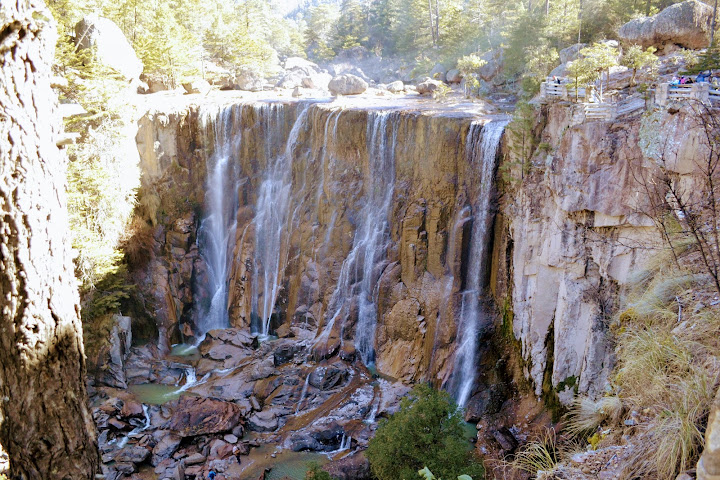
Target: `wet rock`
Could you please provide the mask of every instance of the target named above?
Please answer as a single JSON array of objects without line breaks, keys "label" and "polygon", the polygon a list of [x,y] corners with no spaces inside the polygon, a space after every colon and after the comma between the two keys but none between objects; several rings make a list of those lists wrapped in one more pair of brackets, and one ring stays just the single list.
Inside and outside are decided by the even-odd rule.
[{"label": "wet rock", "polygon": [[368,87],[367,82],[358,76],[351,74],[344,74],[333,78],[328,84],[328,88],[333,95],[349,95],[360,94],[366,91]]},{"label": "wet rock", "polygon": [[205,398],[186,396],[169,405],[173,413],[165,428],[174,432],[182,437],[224,432],[232,430],[241,420],[241,412],[239,407],[233,403]]},{"label": "wet rock", "polygon": [[503,403],[507,397],[508,393],[504,386],[500,385],[493,385],[488,388],[483,388],[468,401],[465,413],[465,420],[469,422],[478,422],[484,416],[494,414],[500,411]]},{"label": "wet rock", "polygon": [[667,44],[674,44],[693,49],[706,48],[709,44],[709,36],[711,28],[712,14],[712,7],[697,0],[688,0],[672,5],[653,16],[634,19],[619,28],[618,35],[623,42],[630,44],[640,44],[643,48],[654,46],[661,50]]},{"label": "wet rock", "polygon": [[295,452],[304,451],[319,451],[323,449],[323,446],[314,438],[305,432],[299,432],[290,436],[289,441],[290,449]]},{"label": "wet rock", "polygon": [[342,345],[338,354],[341,359],[347,362],[353,362],[356,357],[356,349],[354,343],[350,341],[345,341]]},{"label": "wet rock", "polygon": [[339,460],[332,461],[323,466],[323,470],[327,471],[332,477],[341,480],[370,480],[372,477],[370,471],[370,465],[363,451],[347,456]]},{"label": "wet rock", "polygon": [[293,359],[293,358],[298,351],[299,347],[295,342],[283,344],[276,348],[273,353],[274,366],[279,366],[288,362]]},{"label": "wet rock", "polygon": [[309,383],[316,388],[325,391],[341,385],[344,383],[348,376],[348,371],[334,366],[330,366],[328,367],[317,367],[310,375]]}]

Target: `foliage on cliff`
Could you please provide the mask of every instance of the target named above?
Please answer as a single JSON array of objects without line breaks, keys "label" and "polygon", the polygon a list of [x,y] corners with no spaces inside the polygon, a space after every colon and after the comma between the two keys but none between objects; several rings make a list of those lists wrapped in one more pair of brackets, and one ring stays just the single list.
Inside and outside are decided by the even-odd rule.
[{"label": "foliage on cliff", "polygon": [[372,473],[380,480],[391,480],[416,478],[419,470],[426,467],[441,478],[455,478],[466,473],[475,479],[483,478],[484,472],[482,466],[472,456],[469,443],[464,437],[460,413],[446,392],[435,390],[426,385],[422,384],[415,387],[412,392],[401,401],[400,410],[387,420],[381,421],[375,436],[370,442],[366,453],[371,466]]}]

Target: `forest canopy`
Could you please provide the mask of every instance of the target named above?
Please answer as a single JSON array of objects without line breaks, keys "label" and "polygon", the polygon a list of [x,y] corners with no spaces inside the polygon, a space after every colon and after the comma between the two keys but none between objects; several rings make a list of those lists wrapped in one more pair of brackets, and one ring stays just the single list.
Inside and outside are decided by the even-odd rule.
[{"label": "forest canopy", "polygon": [[[370,55],[397,59],[407,65],[429,71],[434,63],[441,62],[449,69],[464,55],[502,49],[505,61],[505,73],[507,77],[544,75],[555,61],[559,50],[578,41],[587,43],[613,37],[618,27],[636,16],[653,14],[675,2],[671,0],[310,0],[291,2],[276,0],[239,0],[231,3],[218,0],[152,0],[146,3],[135,0],[50,0],[49,5],[60,24],[60,53],[68,53],[66,47],[75,25],[83,16],[92,13],[107,17],[120,26],[143,62],[146,73],[163,75],[176,80],[202,75],[211,63],[237,71],[249,69],[264,75],[272,74],[282,57],[299,56],[320,62],[329,61],[349,50],[360,47]],[[61,55],[60,65],[70,61]]]}]

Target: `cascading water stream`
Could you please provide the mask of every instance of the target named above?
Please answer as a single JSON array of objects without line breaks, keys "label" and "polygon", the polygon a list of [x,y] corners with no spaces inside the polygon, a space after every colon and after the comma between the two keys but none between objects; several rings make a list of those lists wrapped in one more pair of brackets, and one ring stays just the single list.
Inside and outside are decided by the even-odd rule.
[{"label": "cascading water stream", "polygon": [[255,273],[253,277],[252,323],[252,331],[266,337],[271,334],[271,320],[282,282],[283,258],[287,256],[287,243],[292,184],[292,152],[301,129],[305,126],[308,112],[307,104],[297,117],[286,143],[286,147],[281,154],[273,156],[272,151],[275,142],[280,142],[271,132],[280,130],[285,109],[282,105],[267,104],[258,107],[260,116],[265,119],[265,133],[271,139],[266,146],[266,152],[269,157],[265,178],[260,187],[256,206],[255,227]]},{"label": "cascading water stream", "polygon": [[[377,319],[376,286],[380,272],[376,268],[379,263],[385,260],[389,239],[389,227],[388,216],[394,192],[395,166],[395,147],[397,140],[397,122],[392,121],[392,112],[369,112],[367,139],[369,169],[364,180],[365,190],[365,202],[359,214],[360,222],[355,232],[352,248],[342,265],[339,279],[328,306],[329,320],[320,336],[321,340],[327,338],[335,323],[339,319],[354,297],[358,299],[358,316],[354,339],[356,349],[365,365],[374,365],[375,353],[374,344]],[[341,339],[345,324],[341,324]]]},{"label": "cascading water stream", "polygon": [[207,266],[207,287],[211,299],[209,305],[201,306],[197,321],[198,341],[202,340],[209,330],[228,327],[228,293],[227,282],[231,259],[230,248],[235,236],[239,175],[237,164],[232,154],[241,140],[240,135],[232,132],[233,108],[200,111],[200,117],[207,136],[212,135],[214,142],[214,151],[207,161],[207,174],[205,201],[205,216],[202,220],[198,232],[199,251]]},{"label": "cascading water stream", "polygon": [[475,383],[477,342],[482,313],[480,298],[486,283],[485,272],[487,264],[487,249],[493,217],[491,206],[497,153],[502,135],[508,120],[495,120],[484,125],[475,122],[471,123],[466,142],[466,154],[469,164],[480,169],[480,181],[476,191],[477,196],[474,204],[467,273],[465,284],[466,288],[462,295],[458,341],[453,370],[452,391],[456,401],[460,407],[464,407],[468,401]]}]

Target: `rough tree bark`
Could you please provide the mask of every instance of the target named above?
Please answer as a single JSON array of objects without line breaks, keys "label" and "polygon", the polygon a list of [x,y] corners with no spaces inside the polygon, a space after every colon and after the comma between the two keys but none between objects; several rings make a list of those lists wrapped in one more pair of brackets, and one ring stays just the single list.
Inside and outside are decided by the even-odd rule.
[{"label": "rough tree bark", "polygon": [[56,146],[60,123],[57,115],[56,98],[50,87],[50,64],[53,57],[56,32],[49,12],[40,0],[0,0],[0,193],[0,380],[0,442],[10,457],[11,477],[28,480],[57,480],[93,479],[98,466],[98,459],[95,429],[88,407],[85,383],[85,365],[79,313],[79,298],[72,267],[65,193],[66,160]]}]

